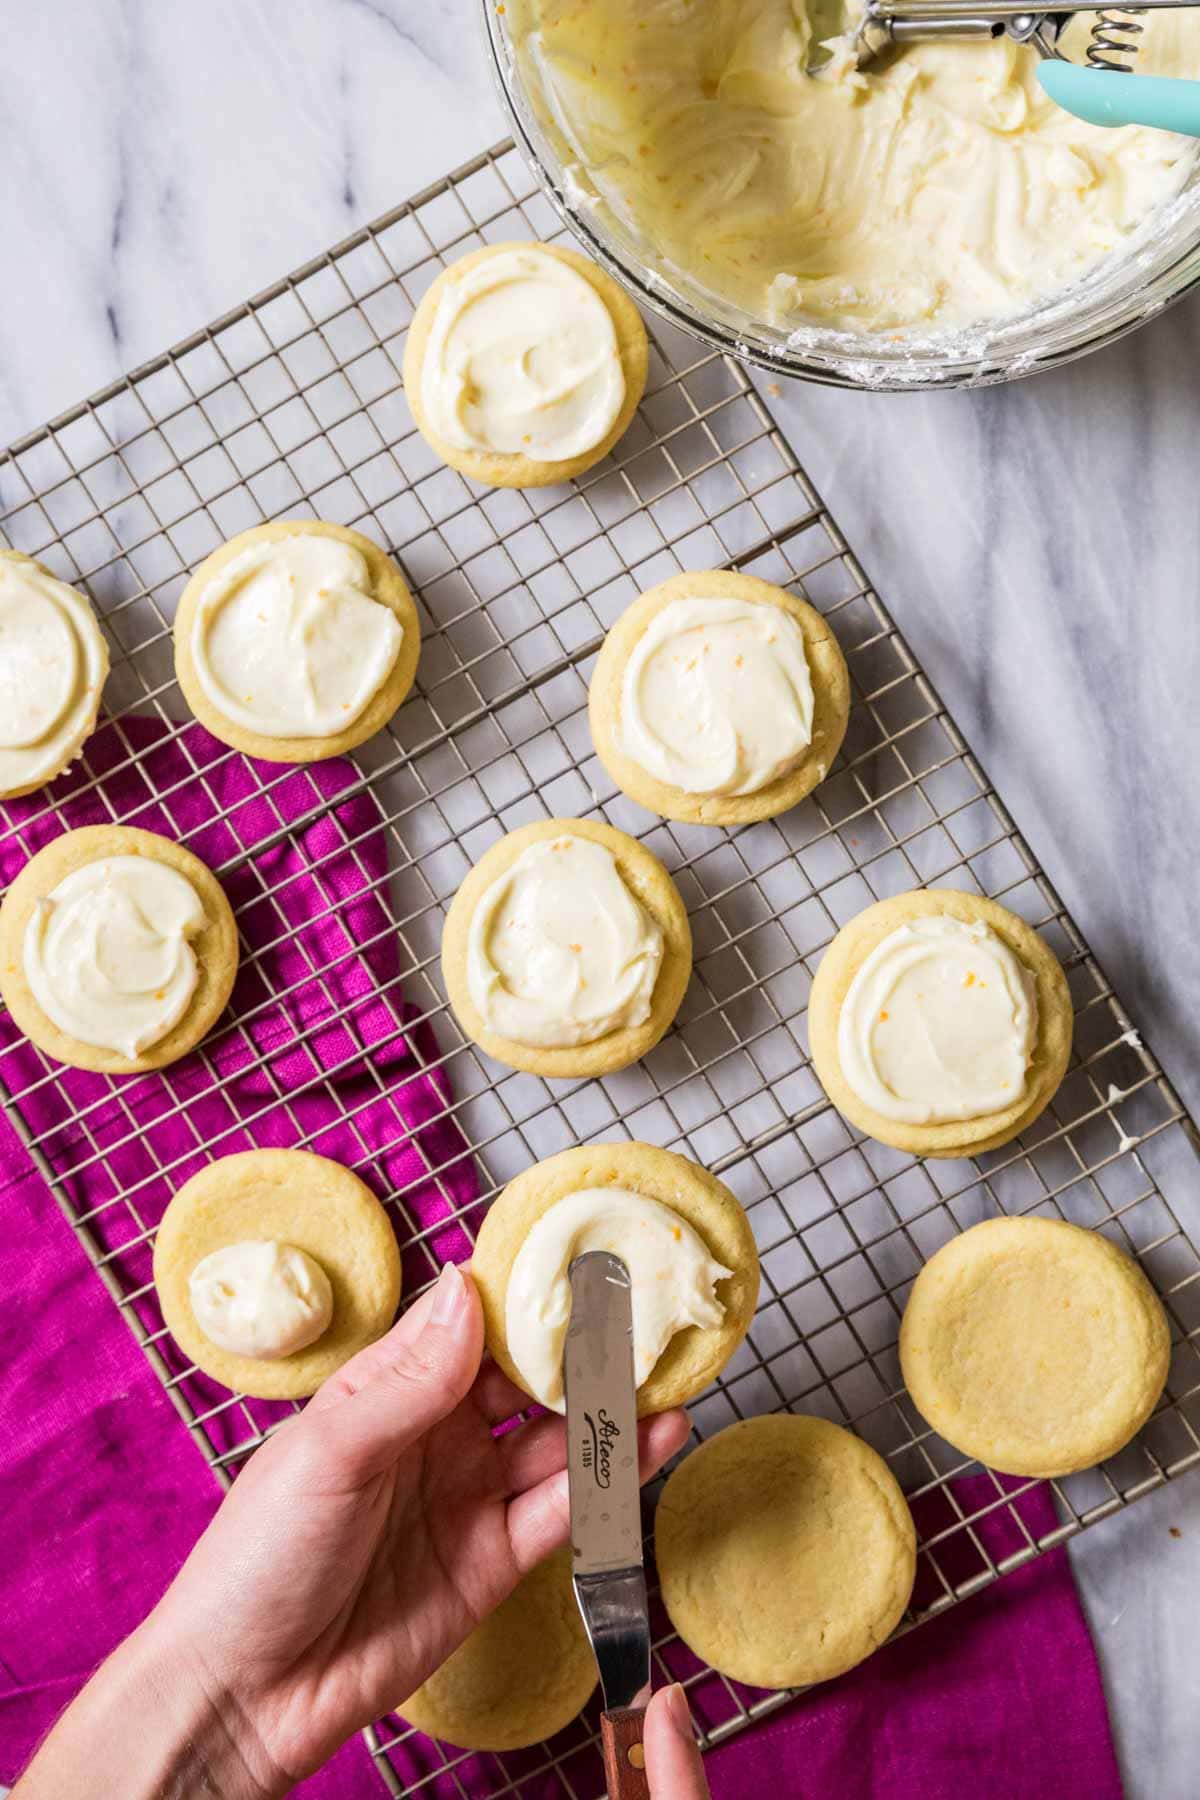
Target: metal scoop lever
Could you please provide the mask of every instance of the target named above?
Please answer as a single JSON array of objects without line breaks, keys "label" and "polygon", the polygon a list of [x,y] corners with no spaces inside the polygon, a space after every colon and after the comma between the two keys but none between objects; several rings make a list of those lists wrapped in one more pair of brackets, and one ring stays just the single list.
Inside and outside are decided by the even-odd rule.
[{"label": "metal scoop lever", "polygon": [[650,1633],[642,1548],[630,1278],[625,1263],[613,1254],[587,1251],[570,1265],[572,1308],[564,1350],[569,1489],[574,1590],[599,1669],[604,1698],[601,1733],[609,1800],[649,1800],[642,1749],[645,1710],[650,1694]]},{"label": "metal scoop lever", "polygon": [[[1145,0],[1129,8],[1065,5],[1046,11],[1031,10],[1027,0],[985,0],[977,6],[957,0],[867,0],[860,16],[832,29],[815,2],[813,40],[854,32],[855,66],[866,69],[910,43],[944,40],[990,39],[1005,33],[1036,48],[1044,58],[1055,58],[1057,38],[1064,25],[1077,11],[1096,13],[1097,21],[1088,55],[1093,68],[1116,71],[1124,67],[1112,54],[1136,55],[1139,27],[1123,23],[1144,12],[1195,6],[1200,0]],[[828,42],[814,42],[807,72],[816,74],[833,57]],[[1114,25],[1133,40],[1114,44],[1110,38]],[[1169,129],[1186,130],[1187,126],[1171,125]]]}]

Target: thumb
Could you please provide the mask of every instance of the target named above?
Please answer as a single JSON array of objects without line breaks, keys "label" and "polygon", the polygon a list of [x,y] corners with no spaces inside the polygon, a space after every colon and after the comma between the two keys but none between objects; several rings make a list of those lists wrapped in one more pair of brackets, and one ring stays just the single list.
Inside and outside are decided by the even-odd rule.
[{"label": "thumb", "polygon": [[644,1726],[645,1768],[651,1800],[709,1800],[709,1790],[698,1745],[695,1740],[688,1704],[681,1685],[675,1684],[655,1693],[650,1700]]},{"label": "thumb", "polygon": [[344,1478],[359,1484],[391,1466],[406,1450],[455,1409],[472,1386],[483,1355],[482,1309],[473,1282],[454,1263],[447,1263],[433,1287],[369,1353],[369,1375],[354,1390],[309,1413],[330,1462]]}]

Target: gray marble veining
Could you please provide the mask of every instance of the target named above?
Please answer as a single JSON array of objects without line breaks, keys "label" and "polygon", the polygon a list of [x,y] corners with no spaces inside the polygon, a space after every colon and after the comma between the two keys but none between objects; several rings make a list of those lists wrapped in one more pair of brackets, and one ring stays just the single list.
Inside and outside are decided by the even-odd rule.
[{"label": "gray marble veining", "polygon": [[[1118,346],[1055,374],[977,394],[865,396],[797,386],[768,396],[772,407],[1129,1007],[1192,1108],[1200,1108],[1200,945],[1193,883],[1200,832],[1200,505],[1197,500],[1200,300],[1186,303]],[[194,328],[505,133],[469,0],[210,0],[202,9],[184,0],[3,0],[11,79],[0,107],[0,261],[0,438],[6,442]],[[1187,1800],[1200,1787],[1200,1477],[1192,1477],[1087,1534],[1072,1551],[1103,1662],[1130,1797]]]}]

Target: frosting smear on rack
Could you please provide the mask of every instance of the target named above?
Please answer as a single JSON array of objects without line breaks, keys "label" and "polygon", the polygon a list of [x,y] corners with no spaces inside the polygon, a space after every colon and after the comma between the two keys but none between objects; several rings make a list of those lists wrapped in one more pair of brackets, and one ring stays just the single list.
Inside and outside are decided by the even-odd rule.
[{"label": "frosting smear on rack", "polygon": [[[961,327],[1014,314],[1068,286],[1121,245],[1178,189],[1196,161],[1192,141],[1146,128],[1107,129],[1088,125],[1057,108],[1036,84],[1037,53],[1006,38],[970,43],[916,43],[868,72],[856,69],[848,35],[819,73],[807,73],[817,38],[804,0],[658,0],[515,0],[516,32],[531,82],[574,155],[582,188],[590,183],[634,230],[650,263],[680,270],[707,291],[784,330],[809,321],[857,331]],[[1184,10],[1146,18],[1138,73],[1194,77],[1200,70],[1200,18]],[[1090,21],[1083,15],[1064,34],[1064,54],[1082,61]]]}]

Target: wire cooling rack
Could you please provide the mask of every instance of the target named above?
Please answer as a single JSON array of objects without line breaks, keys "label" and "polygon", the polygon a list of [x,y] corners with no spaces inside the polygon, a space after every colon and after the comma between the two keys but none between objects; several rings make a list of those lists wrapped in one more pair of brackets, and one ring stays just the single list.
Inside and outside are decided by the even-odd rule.
[{"label": "wire cooling rack", "polygon": [[[105,720],[78,766],[45,793],[8,804],[0,846],[4,880],[62,828],[116,818],[176,834],[214,866],[238,910],[243,964],[230,1013],[201,1049],[165,1075],[123,1080],[61,1071],[0,1018],[0,1076],[16,1127],[214,1474],[225,1484],[281,1409],[224,1392],[181,1359],[163,1327],[149,1273],[153,1229],[170,1194],[197,1166],[252,1142],[306,1145],[350,1160],[394,1210],[410,1295],[431,1279],[442,1256],[466,1254],[481,1207],[516,1171],[576,1141],[631,1136],[682,1150],[724,1177],[749,1211],[763,1263],[762,1302],[745,1346],[691,1414],[700,1438],[744,1415],[787,1406],[849,1424],[887,1457],[918,1512],[920,1572],[910,1626],[1200,1462],[1200,1256],[1180,1217],[1196,1194],[1195,1130],[742,370],[661,324],[654,327],[648,394],[616,454],[576,484],[524,493],[480,490],[440,464],[413,429],[398,371],[413,306],[444,262],[483,242],[561,235],[558,221],[510,144],[501,145],[17,446],[0,463],[3,534],[93,596],[113,653]],[[895,1342],[906,1290],[924,1258],[963,1227],[996,1212],[1060,1216],[1101,1230],[1138,1256],[1171,1311],[1175,1343],[1168,1393],[1135,1444],[1101,1468],[1052,1484],[1057,1519],[1032,1526],[1023,1487],[980,1472],[927,1430],[902,1391]],[[921,1162],[858,1137],[826,1102],[809,1066],[804,1012],[815,963],[838,927],[873,899],[934,882],[994,895],[1041,930],[1067,969],[1076,1009],[1076,1059],[1053,1105],[1020,1142],[971,1162]],[[680,569],[738,568],[800,590],[832,620],[851,670],[855,702],[843,753],[817,793],[782,818],[729,832],[657,821],[616,792],[590,749],[586,681],[604,631],[638,592]],[[642,1064],[602,1080],[551,1083],[493,1065],[460,1035],[444,999],[437,954],[444,910],[469,866],[504,830],[550,815],[600,816],[643,840],[674,874],[692,915],[696,972],[676,1027]],[[228,535],[271,517],[306,514],[360,526],[398,555],[419,598],[424,638],[418,686],[387,729],[348,761],[293,770],[246,762],[190,722],[173,677],[169,622],[189,569]],[[393,1794],[596,1796],[604,1786],[591,1714],[549,1744],[514,1757],[466,1757],[384,1719],[368,1735],[381,1779]],[[659,1673],[683,1676],[711,1744],[788,1697],[743,1690],[691,1660],[659,1617]]]}]

